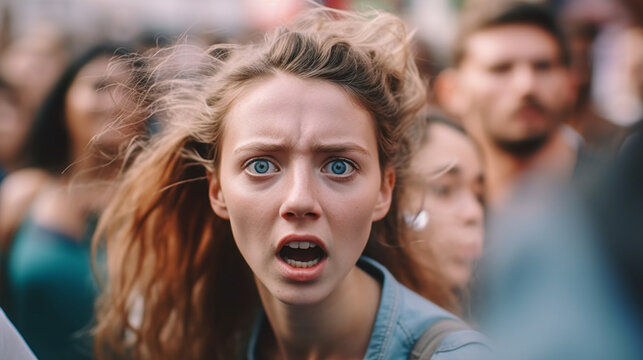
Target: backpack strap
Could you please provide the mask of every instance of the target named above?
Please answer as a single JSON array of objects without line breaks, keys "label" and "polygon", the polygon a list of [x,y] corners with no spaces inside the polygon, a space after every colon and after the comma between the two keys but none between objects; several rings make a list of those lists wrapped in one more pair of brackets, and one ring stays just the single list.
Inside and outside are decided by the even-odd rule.
[{"label": "backpack strap", "polygon": [[421,336],[417,340],[409,356],[409,360],[430,360],[433,355],[446,336],[450,333],[457,331],[471,329],[466,323],[460,320],[452,319],[444,319],[436,322],[427,328]]}]

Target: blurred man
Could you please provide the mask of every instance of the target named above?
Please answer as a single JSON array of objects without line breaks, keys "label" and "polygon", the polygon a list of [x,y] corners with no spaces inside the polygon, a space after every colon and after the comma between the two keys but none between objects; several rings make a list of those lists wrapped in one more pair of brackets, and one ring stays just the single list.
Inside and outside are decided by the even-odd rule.
[{"label": "blurred man", "polygon": [[[616,157],[590,184],[576,177],[569,187],[547,188],[548,196],[515,199],[490,226],[490,235],[494,240],[482,267],[480,294],[477,305],[479,322],[484,332],[499,345],[498,359],[545,360],[562,360],[573,359],[596,360],[608,359],[631,360],[643,359],[643,241],[643,127],[633,128]],[[635,31],[643,30],[643,12],[637,11],[643,4],[638,1],[623,0],[633,16]],[[636,75],[637,66],[633,66],[631,77],[643,91],[643,76]],[[642,36],[631,44],[633,50],[643,48]],[[638,60],[643,64],[643,52]]]},{"label": "blurred man", "polygon": [[553,16],[546,7],[531,3],[477,1],[465,10],[459,35],[456,41],[452,68],[443,74],[440,98],[447,109],[461,119],[465,127],[479,143],[484,153],[487,182],[487,195],[491,206],[503,203],[521,178],[528,173],[551,176],[555,178],[571,176],[576,162],[580,139],[570,128],[564,127],[563,122],[575,101],[575,91],[569,67],[569,57],[562,33]]}]

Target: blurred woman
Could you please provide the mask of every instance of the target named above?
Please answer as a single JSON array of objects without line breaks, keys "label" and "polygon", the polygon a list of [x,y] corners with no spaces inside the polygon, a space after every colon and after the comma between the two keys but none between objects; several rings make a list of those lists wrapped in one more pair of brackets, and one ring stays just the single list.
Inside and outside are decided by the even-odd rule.
[{"label": "blurred woman", "polygon": [[0,86],[0,149],[0,177],[27,166],[28,149],[26,142],[37,111],[68,63],[68,55],[66,47],[66,39],[64,33],[55,25],[42,22],[37,22],[24,33],[12,40],[0,54],[0,76],[2,80]]},{"label": "blurred woman", "polygon": [[[38,167],[12,173],[5,181],[0,192],[0,205],[6,215],[1,225],[6,241],[3,254],[3,271],[4,285],[1,293],[9,316],[39,359],[82,359],[91,357],[91,343],[83,330],[91,324],[96,290],[90,266],[90,241],[95,225],[95,221],[110,194],[108,183],[118,170],[120,163],[114,159],[120,148],[142,129],[141,124],[136,122],[126,124],[114,122],[119,108],[129,106],[116,84],[127,77],[128,71],[124,66],[108,69],[108,61],[116,54],[123,54],[125,50],[111,45],[100,45],[88,51],[69,66],[46,100],[35,121],[30,142],[33,152],[32,163]],[[19,198],[10,194],[24,194]]]},{"label": "blurred woman", "polygon": [[419,136],[418,147],[411,160],[408,185],[401,198],[400,207],[411,245],[423,254],[423,265],[432,276],[446,283],[451,292],[449,301],[455,308],[459,308],[458,299],[463,293],[472,277],[474,266],[481,254],[483,241],[484,204],[483,199],[483,171],[480,152],[476,145],[459,125],[437,116],[429,116],[421,129],[416,132]]},{"label": "blurred woman", "polygon": [[68,64],[69,58],[66,35],[60,27],[52,23],[44,21],[38,21],[33,24],[23,33],[11,41],[0,55],[0,74],[15,90],[21,108],[25,115],[25,123],[28,128],[36,112]]}]

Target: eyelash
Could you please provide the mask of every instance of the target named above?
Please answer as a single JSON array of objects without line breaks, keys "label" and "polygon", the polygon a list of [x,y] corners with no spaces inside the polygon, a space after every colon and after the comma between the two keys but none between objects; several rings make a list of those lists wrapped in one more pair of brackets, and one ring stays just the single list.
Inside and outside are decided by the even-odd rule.
[{"label": "eyelash", "polygon": [[431,190],[433,194],[439,197],[443,198],[447,197],[451,195],[453,191],[453,187],[452,185],[440,184],[435,184],[430,187]]},{"label": "eyelash", "polygon": [[[345,158],[334,158],[326,162],[322,167],[322,173],[329,174],[334,177],[339,178],[346,179],[352,176],[359,169],[355,162]],[[252,158],[245,162],[242,167],[248,173],[253,176],[266,176],[280,171],[280,168],[271,160],[264,158]],[[340,162],[346,165],[346,173],[342,174],[336,174],[332,172],[332,169],[327,169],[331,164]],[[269,166],[264,172],[258,172],[256,167],[259,162],[264,162]]]},{"label": "eyelash", "polygon": [[[265,158],[254,158],[245,162],[243,165],[244,170],[254,176],[265,176],[279,171],[280,170],[274,162]],[[256,172],[256,166],[259,161],[265,162],[268,164],[268,168],[264,173]],[[254,169],[250,166],[255,165]]]},{"label": "eyelash", "polygon": [[[322,172],[330,174],[335,177],[339,178],[346,179],[352,176],[355,172],[359,170],[358,166],[352,161],[348,159],[344,158],[333,158],[324,164],[322,168]],[[343,174],[336,174],[332,173],[332,170],[328,170],[324,171],[330,165],[337,162],[341,162],[347,165],[347,173]]]}]

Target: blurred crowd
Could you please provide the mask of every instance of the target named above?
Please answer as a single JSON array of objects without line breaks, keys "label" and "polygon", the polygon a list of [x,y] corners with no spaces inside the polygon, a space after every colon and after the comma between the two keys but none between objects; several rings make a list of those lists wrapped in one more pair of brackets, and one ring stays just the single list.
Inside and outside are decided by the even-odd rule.
[{"label": "blurred crowd", "polygon": [[[432,301],[453,312],[489,336],[506,359],[643,359],[643,217],[643,6],[635,0],[535,0],[523,2],[508,0],[317,0],[319,4],[345,10],[374,8],[397,13],[414,32],[415,58],[427,89],[426,107],[415,131],[416,143],[409,145],[408,183],[397,207],[409,234],[409,245],[437,286]],[[197,54],[219,41],[244,43],[290,20],[311,3],[299,0],[187,1],[16,0],[0,2],[0,306],[33,351],[40,359],[91,359],[95,303],[100,287],[101,248],[91,248],[95,226],[114,189],[114,180],[123,165],[124,148],[135,140],[152,138],[164,125],[163,113],[137,113],[141,106],[127,94],[127,85],[143,64],[128,60],[132,54],[162,52],[177,44],[185,45],[170,58],[177,73],[198,71]]]}]

